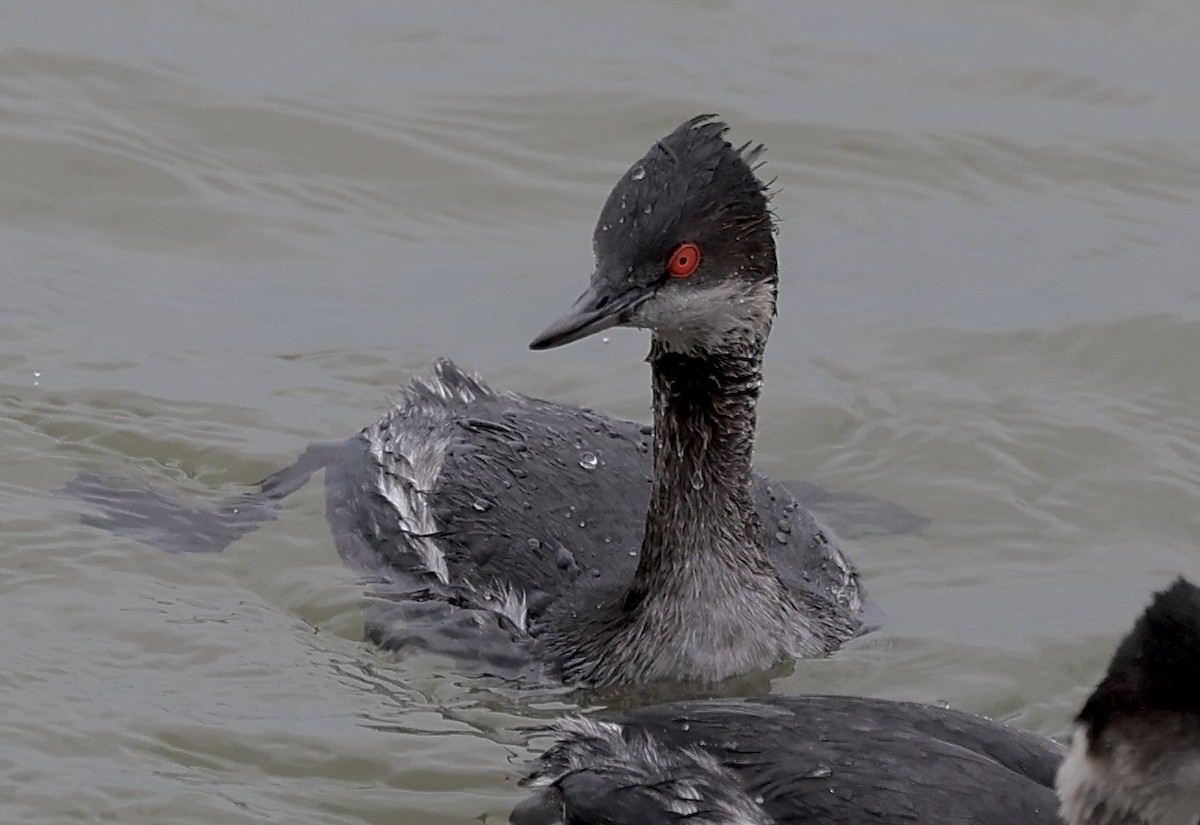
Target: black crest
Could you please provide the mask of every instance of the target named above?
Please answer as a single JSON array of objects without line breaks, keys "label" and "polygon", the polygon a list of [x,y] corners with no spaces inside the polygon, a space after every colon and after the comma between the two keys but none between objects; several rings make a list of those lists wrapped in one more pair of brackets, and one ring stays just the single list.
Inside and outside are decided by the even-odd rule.
[{"label": "black crest", "polygon": [[1098,741],[1105,726],[1127,715],[1161,712],[1191,715],[1200,725],[1200,589],[1181,577],[1167,589],[1158,594],[1117,649],[1107,673],[1079,714],[1077,721],[1089,725],[1092,741]]},{"label": "black crest", "polygon": [[676,244],[686,241],[706,241],[705,254],[717,253],[723,247],[738,243],[739,257],[770,262],[769,271],[774,272],[773,220],[769,207],[768,186],[755,174],[764,146],[746,144],[736,149],[724,138],[729,126],[710,115],[701,115],[685,122],[654,144],[644,157],[632,166],[616,184],[601,212],[593,238],[597,259],[612,268],[625,267],[627,274],[640,281],[661,270],[661,264]]}]

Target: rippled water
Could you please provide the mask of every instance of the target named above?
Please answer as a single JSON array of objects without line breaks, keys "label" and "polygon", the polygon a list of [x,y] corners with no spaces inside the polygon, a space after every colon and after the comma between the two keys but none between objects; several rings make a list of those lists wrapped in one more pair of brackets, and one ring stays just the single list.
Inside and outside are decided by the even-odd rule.
[{"label": "rippled water", "polygon": [[360,586],[339,563],[327,533],[318,483],[289,499],[283,517],[218,556],[168,556],[79,523],[78,507],[50,492],[83,470],[124,476],[211,503],[285,464],[310,441],[344,437],[373,419],[401,384],[441,354],[482,371],[497,385],[646,419],[645,335],[624,330],[544,355],[524,345],[579,293],[590,266],[590,228],[612,181],[657,137],[698,111],[721,112],[739,140],[764,140],[780,190],[782,306],[769,354],[758,462],[770,474],[891,500],[932,520],[922,535],[864,535],[852,548],[887,622],[834,658],[781,669],[771,688],[943,700],[1059,735],[1147,593],[1181,572],[1200,577],[1200,300],[1196,264],[1200,257],[1200,6],[1180,0],[1069,0],[647,4],[235,3],[12,4],[0,12],[0,605],[0,820],[18,822],[299,823],[503,821],[529,748],[525,724],[599,700],[585,696],[516,697],[462,677],[440,660],[394,662],[361,641]]}]

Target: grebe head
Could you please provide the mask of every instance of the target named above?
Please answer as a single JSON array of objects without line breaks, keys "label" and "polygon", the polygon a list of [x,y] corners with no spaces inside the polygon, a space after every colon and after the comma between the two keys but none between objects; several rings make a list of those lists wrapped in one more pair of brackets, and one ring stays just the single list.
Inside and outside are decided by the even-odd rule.
[{"label": "grebe head", "polygon": [[1064,820],[1072,825],[1200,825],[1200,589],[1181,578],[1157,596],[1120,645],[1105,676],[1078,715],[1071,750],[1057,777]]},{"label": "grebe head", "polygon": [[534,350],[559,346],[618,325],[650,329],[665,350],[690,355],[715,354],[765,342],[775,310],[777,266],[767,186],[754,174],[762,146],[734,148],[723,138],[728,127],[708,114],[689,120],[658,142],[617,182],[600,215],[593,239],[596,267],[589,286],[568,313],[545,330],[530,345]]}]

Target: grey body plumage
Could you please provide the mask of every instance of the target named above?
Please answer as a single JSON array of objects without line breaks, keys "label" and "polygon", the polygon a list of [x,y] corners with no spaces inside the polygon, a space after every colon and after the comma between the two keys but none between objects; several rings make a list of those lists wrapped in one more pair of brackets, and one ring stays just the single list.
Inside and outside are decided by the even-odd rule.
[{"label": "grey body plumage", "polygon": [[512,825],[627,825],[683,821],[716,825],[825,823],[955,825],[1192,825],[1200,824],[1200,589],[1182,579],[1155,598],[1114,656],[1108,672],[1080,714],[1072,748],[1067,755],[1057,742],[976,716],[937,706],[856,697],[808,696],[675,703],[640,709],[611,720],[568,719],[555,726],[556,741],[536,760],[527,781],[534,793],[512,811]]},{"label": "grey body plumage", "polygon": [[85,474],[67,487],[69,492],[102,508],[103,517],[89,519],[173,550],[217,551],[277,514],[279,502],[324,468],[328,517],[341,557],[371,582],[364,616],[368,636],[388,649],[429,648],[455,656],[468,667],[508,677],[598,686],[659,680],[714,682],[795,657],[827,654],[861,631],[862,599],[856,573],[834,540],[784,488],[751,470],[763,352],[774,315],[778,277],[768,192],[753,170],[760,150],[736,149],[724,140],[725,124],[700,116],[663,138],[620,179],[603,208],[594,235],[597,269],[575,307],[534,341],[533,348],[557,346],[619,324],[650,329],[655,421],[652,428],[568,406],[497,391],[445,360],[404,389],[389,413],[346,443],[311,446],[297,462],[211,512],[183,507],[157,492],[116,490]]},{"label": "grey body plumage", "polygon": [[[461,497],[447,484],[398,479],[405,471],[425,475],[407,456],[411,449],[386,450],[416,429],[424,443],[451,444],[479,393],[443,418],[444,428],[420,426],[421,411],[410,405],[363,434],[379,467],[379,490],[410,490],[413,503],[396,502],[396,513],[415,512],[416,520],[398,527],[418,560],[446,586],[460,577],[507,611],[532,655],[566,683],[605,685],[663,680],[714,682],[793,657],[823,655],[860,631],[861,599],[853,569],[823,533],[789,500],[789,514],[764,513],[797,542],[770,557],[764,550],[751,466],[763,353],[774,315],[778,279],[772,221],[765,188],[751,167],[760,150],[736,150],[724,140],[725,125],[704,117],[690,121],[657,143],[616,185],[601,214],[594,237],[597,265],[589,287],[570,312],[533,341],[533,348],[556,346],[617,324],[650,328],[654,420],[649,500],[633,573],[604,554],[580,561],[577,551],[596,539],[558,537],[570,575],[540,559],[536,583],[512,574],[522,563],[508,558],[490,582],[479,559],[431,564],[421,533],[436,529],[423,521],[424,501],[443,502]],[[464,454],[504,441],[527,444],[526,417],[516,416],[468,444]],[[554,520],[543,494],[522,490],[494,503],[503,511],[527,506],[539,520]],[[537,461],[555,460],[550,477],[536,469],[542,483],[560,487],[579,451],[563,457],[552,448],[538,453]],[[438,519],[441,542],[478,520],[461,508]],[[442,472],[468,486],[488,476],[487,458],[468,473]],[[673,250],[695,250],[686,274],[671,270]],[[537,536],[517,552],[561,553]],[[518,603],[546,605],[538,614],[510,615]],[[584,471],[594,478],[623,471],[611,465]],[[506,470],[521,463],[512,454],[494,465]],[[578,575],[571,563],[598,571],[596,578]],[[566,483],[576,501],[588,497],[585,489]],[[620,561],[634,545],[622,543],[615,550]],[[606,531],[612,519],[599,518],[595,529]],[[505,476],[506,491],[524,486]],[[443,364],[438,382],[446,383],[450,368]],[[483,530],[489,542],[508,537]],[[454,393],[433,393],[445,404]],[[474,509],[494,507],[485,498]],[[508,395],[510,405],[526,403]]]}]

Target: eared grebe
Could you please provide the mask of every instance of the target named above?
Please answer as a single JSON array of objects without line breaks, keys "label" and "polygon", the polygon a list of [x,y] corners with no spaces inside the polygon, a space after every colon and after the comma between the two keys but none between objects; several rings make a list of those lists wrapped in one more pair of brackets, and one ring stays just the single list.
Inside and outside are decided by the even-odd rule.
[{"label": "eared grebe", "polygon": [[85,474],[67,488],[105,511],[100,523],[171,550],[217,550],[274,515],[279,501],[325,467],[328,514],[341,556],[374,583],[365,618],[369,637],[389,649],[415,644],[509,671],[530,666],[566,683],[599,686],[660,680],[717,681],[795,657],[825,655],[861,631],[861,596],[855,571],[829,536],[783,487],[751,470],[763,352],[776,308],[777,264],[768,192],[754,171],[761,147],[735,149],[725,139],[726,125],[704,115],[686,122],[654,145],[617,183],[601,213],[594,236],[596,268],[588,288],[568,314],[532,341],[535,350],[560,345],[620,324],[652,331],[653,429],[581,409],[495,391],[447,361],[438,362],[431,377],[412,381],[388,414],[347,443],[311,446],[296,463],[213,511],[189,510],[152,491],[121,491]]},{"label": "eared grebe", "polygon": [[1073,745],[1065,761],[1058,743],[980,717],[936,706],[853,697],[811,696],[675,703],[637,710],[616,721],[568,720],[558,726],[559,740],[537,760],[529,782],[538,791],[512,811],[512,825],[634,825],[684,821],[698,825],[773,825],[777,823],[853,823],[954,825],[1196,825],[1200,820],[1200,589],[1182,579],[1156,597],[1116,652],[1107,674],[1078,716]]}]

